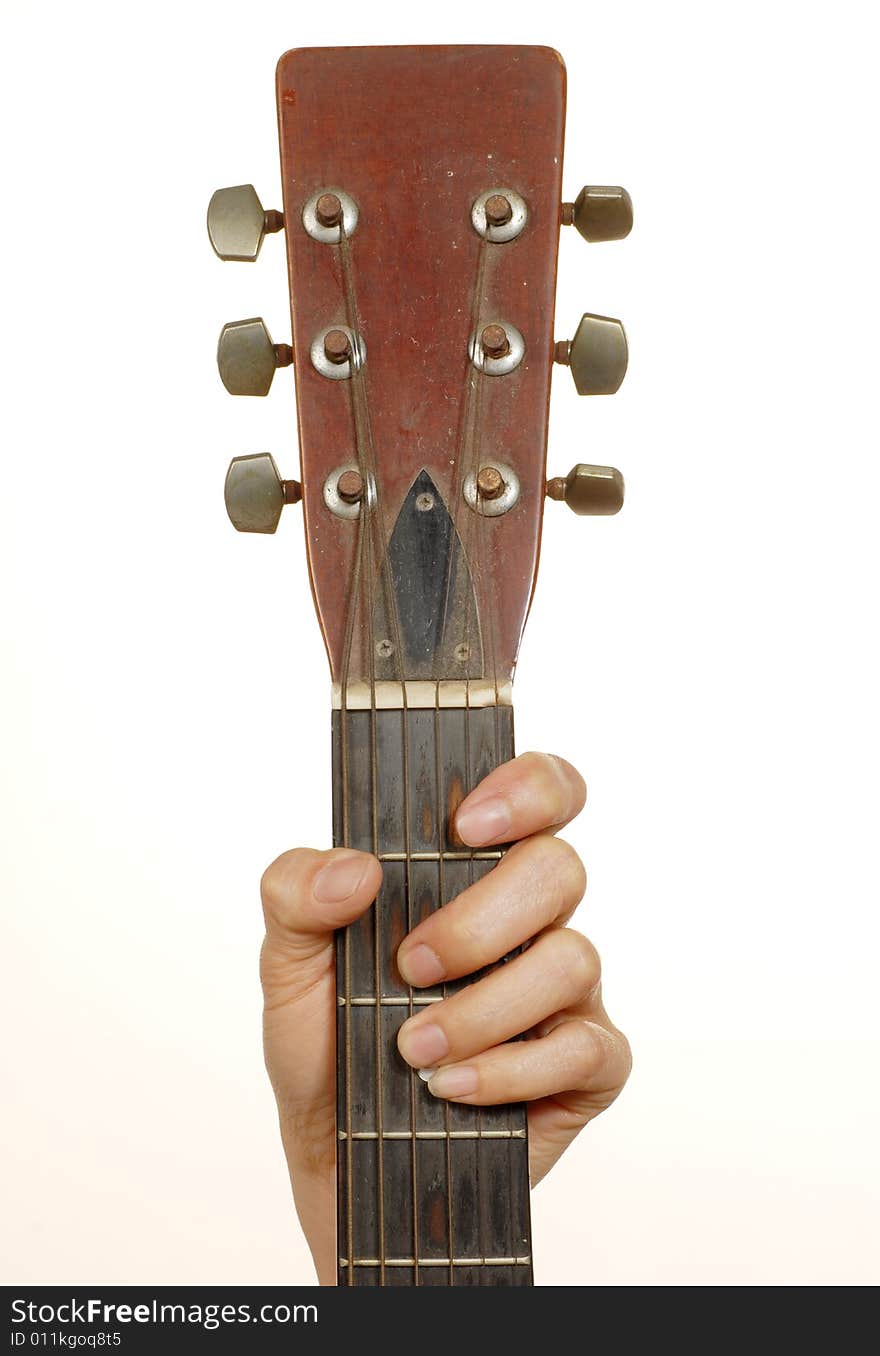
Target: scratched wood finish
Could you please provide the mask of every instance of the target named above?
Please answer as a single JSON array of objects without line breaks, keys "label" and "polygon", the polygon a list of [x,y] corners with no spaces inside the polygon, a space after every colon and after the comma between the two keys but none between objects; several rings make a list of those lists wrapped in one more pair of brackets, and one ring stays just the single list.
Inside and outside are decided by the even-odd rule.
[{"label": "scratched wood finish", "polygon": [[513,188],[528,203],[529,223],[516,241],[486,246],[479,312],[481,324],[498,317],[514,323],[525,337],[526,358],[513,374],[483,379],[482,450],[515,468],[523,487],[520,501],[509,513],[485,522],[486,562],[475,585],[482,615],[490,605],[498,622],[496,672],[501,678],[512,672],[534,583],[543,505],[564,129],[565,75],[558,53],[543,47],[453,47],[299,49],[282,56],[276,76],[306,535],[313,591],[334,677],[341,678],[346,594],[354,554],[355,526],[330,515],[321,499],[324,479],[335,467],[357,458],[349,383],[323,378],[310,364],[309,347],[318,329],[347,322],[339,248],[309,238],[300,221],[303,205],[320,187],[342,187],[359,203],[360,219],[349,248],[367,357],[365,378],[376,450],[380,506],[387,540],[409,487],[424,468],[453,506],[464,392],[470,367],[467,355],[481,242],[469,219],[474,198],[491,187]]},{"label": "scratched wood finish", "polygon": [[[353,1004],[352,998],[407,998],[410,992],[393,962],[397,946],[409,929],[491,870],[494,860],[383,862],[383,884],[374,908],[337,938],[337,1126],[345,1137],[337,1141],[339,1285],[519,1286],[532,1284],[532,1262],[449,1266],[448,1259],[531,1257],[526,1112],[523,1106],[479,1108],[437,1102],[398,1054],[395,1035],[410,1013],[409,1005]],[[403,853],[406,847],[402,809],[406,780],[410,853],[463,851],[449,827],[460,799],[497,764],[513,756],[513,721],[511,708],[334,712],[334,842],[382,853]],[[438,1139],[383,1140],[381,1173],[379,1140],[348,1136],[380,1132],[432,1132]],[[351,1259],[376,1259],[424,1259],[428,1266],[349,1266]],[[431,998],[446,995],[470,980],[419,992]],[[496,1137],[456,1138],[461,1132],[495,1132]],[[378,794],[373,801],[373,756]],[[404,743],[408,762],[404,780]]]}]

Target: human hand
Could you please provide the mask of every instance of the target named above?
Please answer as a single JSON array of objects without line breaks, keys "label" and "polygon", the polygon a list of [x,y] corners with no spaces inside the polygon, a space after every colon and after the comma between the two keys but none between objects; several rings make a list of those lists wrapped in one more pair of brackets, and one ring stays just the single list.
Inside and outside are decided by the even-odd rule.
[{"label": "human hand", "polygon": [[[402,942],[396,959],[402,976],[416,988],[469,975],[524,945],[527,949],[500,968],[404,1022],[398,1036],[399,1053],[415,1068],[434,1070],[427,1085],[435,1096],[470,1104],[528,1102],[530,1177],[535,1186],[586,1123],[612,1103],[626,1081],[630,1066],[629,1044],[606,1015],[601,996],[599,957],[589,940],[566,925],[583,894],[586,876],[576,852],[554,834],[581,810],[586,795],[583,780],[567,761],[530,752],[497,768],[460,804],[455,825],[462,842],[476,848],[512,843],[498,867],[418,925]],[[283,854],[267,869],[261,885],[267,931],[261,955],[266,1063],[275,1092],[295,1202],[322,1284],[335,1283],[335,1174],[336,1128],[334,931],[358,918],[374,900],[381,883],[381,866],[372,855],[343,848],[323,852],[300,848]],[[529,1040],[510,1041],[525,1032]]]}]

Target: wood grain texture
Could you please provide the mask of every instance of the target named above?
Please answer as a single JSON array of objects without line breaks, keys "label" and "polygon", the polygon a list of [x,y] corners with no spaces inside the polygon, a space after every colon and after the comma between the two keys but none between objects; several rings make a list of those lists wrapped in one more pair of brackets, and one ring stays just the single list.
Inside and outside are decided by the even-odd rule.
[{"label": "wood grain texture", "polygon": [[[534,583],[543,507],[564,123],[565,79],[561,59],[548,47],[318,48],[288,52],[277,66],[277,93],[306,535],[313,590],[334,679],[341,677],[347,582],[351,576],[356,530],[327,511],[322,499],[323,481],[333,469],[356,458],[350,382],[327,380],[312,368],[308,349],[317,330],[347,321],[340,247],[312,240],[300,223],[303,205],[314,192],[329,185],[343,188],[357,200],[361,216],[349,249],[367,355],[365,381],[373,430],[384,536],[387,541],[407,492],[420,471],[427,470],[456,517],[456,484],[464,397],[470,366],[467,354],[482,247],[485,257],[477,309],[481,323],[500,317],[515,324],[525,337],[526,358],[513,374],[484,378],[478,436],[481,455],[508,463],[520,475],[522,498],[510,512],[483,524],[484,560],[474,574],[481,616],[491,607],[498,624],[494,670],[502,677],[512,672]],[[474,198],[491,187],[512,187],[526,199],[530,218],[519,239],[484,247],[469,218]]]}]

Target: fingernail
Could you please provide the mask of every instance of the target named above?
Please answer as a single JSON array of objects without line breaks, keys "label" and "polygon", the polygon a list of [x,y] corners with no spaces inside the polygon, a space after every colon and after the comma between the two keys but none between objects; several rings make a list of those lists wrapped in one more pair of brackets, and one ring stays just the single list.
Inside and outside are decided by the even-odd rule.
[{"label": "fingernail", "polygon": [[454,1098],[471,1095],[477,1091],[478,1077],[476,1070],[466,1066],[459,1066],[439,1069],[428,1081],[428,1088],[432,1095],[439,1098]]},{"label": "fingernail", "polygon": [[369,866],[369,861],[361,854],[350,853],[342,857],[337,857],[320,871],[313,883],[313,895],[318,901],[330,903],[341,903],[353,894],[363,879]]},{"label": "fingernail", "polygon": [[418,987],[423,987],[439,982],[445,976],[445,968],[437,955],[429,946],[420,943],[404,952],[398,952],[398,967],[403,978],[409,983]]},{"label": "fingernail", "polygon": [[408,1021],[400,1030],[398,1040],[400,1052],[408,1063],[417,1068],[428,1068],[434,1065],[448,1053],[449,1043],[442,1029],[437,1024],[414,1024],[411,1028]]},{"label": "fingernail", "polygon": [[427,1084],[437,1071],[432,1068],[425,1068],[417,1070],[419,1078]]},{"label": "fingernail", "polygon": [[461,810],[456,817],[456,828],[461,838],[470,845],[479,846],[490,842],[503,841],[505,835],[510,829],[512,821],[510,809],[505,801],[496,797],[490,797]]}]

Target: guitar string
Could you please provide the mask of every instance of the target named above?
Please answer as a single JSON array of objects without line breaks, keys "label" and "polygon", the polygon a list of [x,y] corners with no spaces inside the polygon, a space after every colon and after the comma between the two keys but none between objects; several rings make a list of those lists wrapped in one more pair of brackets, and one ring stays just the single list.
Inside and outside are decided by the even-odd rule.
[{"label": "guitar string", "polygon": [[[351,386],[362,478],[364,485],[362,505],[367,505],[366,517],[373,529],[374,547],[385,597],[386,617],[392,634],[391,656],[401,690],[405,871],[405,889],[407,905],[407,931],[412,931],[412,860],[409,781],[409,721],[400,627],[393,581],[379,513],[378,480],[366,382],[362,366],[352,363]],[[419,1286],[417,1124],[416,1071],[409,1068],[411,1151],[414,1285]],[[349,241],[340,227],[340,253],[349,323],[357,341],[361,331]],[[373,769],[373,813],[376,817],[375,743],[371,749]],[[377,1043],[377,1083],[381,1082],[381,1044]],[[376,720],[374,679],[371,691],[371,720]],[[408,986],[409,1016],[414,1015],[413,988]],[[374,607],[374,592],[369,595],[369,607]],[[374,908],[378,928],[378,901]],[[381,1245],[385,1247],[383,1220]],[[375,578],[369,587],[374,590]]]},{"label": "guitar string", "polygon": [[[491,588],[491,550],[488,538],[491,531],[483,499],[476,493],[475,498],[476,512],[473,516],[476,522],[473,534],[476,538],[475,556],[481,596],[490,602],[487,614],[480,616],[482,638],[488,649],[488,668],[494,688],[493,723],[494,767],[498,767],[502,761],[501,738],[501,713],[498,662],[498,649],[499,609],[491,603],[497,603],[497,597]],[[510,1139],[505,1146],[506,1153],[509,1203],[515,1199],[513,1186],[514,1156],[523,1150]],[[522,1250],[514,1238],[514,1231],[518,1226],[511,1210],[507,1210],[509,1245],[506,1249],[506,1255],[518,1255]],[[513,1110],[508,1106],[505,1118],[505,1129],[516,1129]],[[479,1113],[480,1129],[484,1128],[485,1116],[482,1108]],[[490,1152],[499,1152],[496,1145]],[[492,968],[500,968],[502,961]]]},{"label": "guitar string", "polygon": [[[466,592],[463,642],[469,657],[472,643],[471,631],[472,619],[479,631],[482,656],[482,674],[486,674],[486,655],[482,645],[482,617],[476,617],[475,593],[478,587],[491,615],[492,601],[486,589],[482,587],[480,548],[483,536],[484,517],[477,482],[481,462],[482,442],[482,417],[485,376],[483,371],[474,367],[474,393],[469,454],[466,480],[472,478],[474,490],[474,508],[465,516],[465,551],[473,569],[473,588]],[[466,689],[466,741],[467,795],[476,787],[478,769],[474,735],[474,719],[469,683]],[[483,1197],[480,1167],[485,1150],[482,1139],[478,1138],[475,1151],[477,1216],[481,1233],[483,1229]],[[474,1107],[477,1135],[481,1136],[484,1129],[484,1110],[479,1104]],[[476,883],[473,857],[468,862],[468,887]],[[479,341],[480,320],[474,326],[475,346]],[[487,1240],[482,1238],[479,1251],[481,1256],[487,1251]]]},{"label": "guitar string", "polygon": [[[369,724],[370,730],[370,786],[373,854],[379,856],[378,776],[375,644],[371,624],[375,575],[372,545],[372,532],[365,532],[364,536],[367,560],[367,587],[364,593],[362,611],[362,644],[368,659],[370,694]],[[377,1213],[379,1284],[386,1285],[384,1125],[384,1083],[382,1057],[382,1007],[377,1003],[373,1014],[375,1058],[376,1062],[375,1105],[377,1140]],[[374,988],[377,999],[382,993],[381,945],[382,941],[381,890],[373,905],[373,954]],[[373,509],[364,494],[361,516],[372,519]]]},{"label": "guitar string", "polygon": [[[439,677],[435,691],[434,717],[436,831],[438,844],[438,908],[443,906],[445,899],[444,859],[446,843],[442,769],[440,708],[439,703]],[[447,1221],[449,1272],[449,1285],[454,1285],[455,1271],[452,1260],[455,1254],[454,1230],[453,1173],[450,1102],[444,1098],[443,1108],[444,1113],[445,1147],[447,1186]],[[442,999],[447,998],[447,986],[444,980],[442,987]]]},{"label": "guitar string", "polygon": [[[498,618],[497,600],[490,586],[490,548],[489,535],[491,530],[485,503],[475,482],[482,462],[482,410],[483,382],[490,379],[480,373],[479,404],[475,414],[475,452],[470,473],[474,478],[474,510],[467,519],[468,555],[474,562],[476,583],[486,607],[474,621],[478,625],[483,646],[484,671],[490,673],[494,689],[494,700],[492,716],[494,743],[492,767],[499,767],[501,760],[500,701],[497,640]],[[508,1200],[513,1201],[512,1184],[514,1146],[512,1141],[506,1145],[508,1165]],[[468,592],[464,643],[470,647],[471,596]],[[514,1225],[512,1214],[508,1212],[511,1240],[506,1252],[510,1255],[518,1255],[512,1239]],[[477,1126],[480,1133],[485,1127],[485,1109],[477,1107]],[[512,1128],[509,1112],[506,1128]],[[482,709],[477,719],[486,719]],[[497,1146],[489,1152],[497,1153]]]},{"label": "guitar string", "polygon": [[[359,611],[361,619],[361,647],[369,657],[371,704],[369,716],[370,732],[371,823],[374,854],[378,849],[375,735],[375,665],[370,633],[370,603],[374,589],[374,567],[371,546],[371,497],[365,493],[358,519],[358,531],[355,552],[355,571],[349,598],[350,620],[347,627],[345,654],[343,662],[341,710],[347,718],[355,614]],[[354,1285],[352,1154],[351,1133],[352,1075],[350,977],[351,928],[345,928],[346,989],[346,1089],[347,1125],[346,1148],[348,1184],[347,1195],[347,1220],[349,1240],[347,1284]],[[377,1111],[379,1136],[377,1141],[378,1217],[380,1284],[384,1284],[385,1270],[384,1196],[384,1142],[382,1138],[383,1097],[381,1079],[381,1064],[377,1056]],[[353,383],[350,387],[350,402],[355,431],[355,443],[358,461],[365,487],[368,474],[363,451],[362,423]],[[374,956],[380,947],[380,911],[377,902],[374,906]],[[346,766],[343,776],[343,797],[344,817],[348,819],[349,779]],[[374,1014],[374,1030],[378,1053],[380,1038],[380,1013]],[[344,231],[340,225],[340,244],[344,247]],[[357,334],[356,324],[349,315],[350,327]],[[350,845],[350,836],[346,830],[345,841]]]},{"label": "guitar string", "polygon": [[[472,511],[465,516],[464,547],[472,574],[474,587],[466,591],[463,642],[469,663],[471,639],[472,600],[480,583],[477,556],[474,546],[474,536],[481,537],[475,529],[478,519],[480,500],[476,479],[479,472],[484,373],[474,365],[472,383],[473,396],[468,451],[466,459],[465,484],[473,476],[476,513]],[[470,794],[476,783],[472,710],[469,683],[466,688],[466,709],[465,713],[467,782],[465,794]],[[482,1141],[478,1138],[475,1149],[477,1218],[481,1234],[483,1229],[483,1197],[480,1169],[483,1152]],[[478,1137],[483,1133],[483,1110],[478,1104],[473,1111]],[[467,887],[474,885],[474,865],[471,857],[467,870]],[[479,311],[476,312],[474,325],[475,345],[479,342]],[[483,1255],[486,1249],[486,1239],[480,1241],[479,1255]],[[482,673],[486,674],[485,653],[482,652]],[[489,602],[488,596],[483,592],[484,601]]]},{"label": "guitar string", "polygon": [[[445,639],[452,591],[453,561],[456,545],[461,548],[464,572],[470,573],[471,554],[468,543],[461,539],[460,518],[465,509],[465,487],[470,473],[475,477],[479,469],[479,440],[476,436],[482,395],[482,374],[467,354],[453,501],[453,529],[447,561],[440,636]],[[464,753],[465,796],[472,788],[473,778],[471,748],[471,704],[470,677],[472,670],[470,647],[469,620],[473,588],[465,587],[465,624],[462,639],[465,670]],[[478,343],[486,266],[489,254],[488,242],[484,239],[480,243],[471,309],[471,332]],[[452,1259],[455,1252],[453,1199],[454,1193],[451,1142],[447,1136],[447,1175],[448,1221],[450,1236],[450,1284],[456,1283]],[[480,1140],[475,1144],[475,1217],[479,1226],[482,1218],[480,1176]],[[467,863],[467,886],[473,883],[473,856]],[[482,1120],[480,1111],[478,1107],[473,1111],[479,1135]],[[447,1101],[445,1115],[446,1130],[450,1129],[450,1109]],[[471,519],[467,516],[465,537],[470,538]],[[439,683],[434,698],[439,707]],[[441,903],[444,898],[441,873]],[[443,996],[447,996],[447,987],[444,983]]]},{"label": "guitar string", "polygon": [[[494,748],[493,767],[498,767],[502,761],[501,746],[501,715],[498,673],[498,646],[497,641],[498,621],[497,608],[490,605],[487,617],[481,617],[483,638],[488,641],[489,655],[489,668],[494,688],[493,724]],[[477,574],[481,585],[481,594],[486,600],[495,598],[489,588],[489,560],[487,516],[483,499],[477,494],[474,505],[478,510],[478,525],[475,531],[476,539]],[[513,1184],[514,1155],[518,1148],[511,1139],[505,1144],[508,1172],[508,1202],[514,1201]],[[518,1255],[521,1250],[514,1240],[514,1231],[517,1226],[512,1211],[508,1210],[509,1245],[506,1249],[506,1255]],[[505,1128],[514,1129],[513,1113],[508,1109],[505,1119]],[[480,1129],[484,1126],[484,1112],[480,1110]],[[497,1154],[499,1149],[495,1146],[489,1151]]]},{"label": "guitar string", "polygon": [[[364,489],[359,516],[368,527],[363,534],[365,558],[364,585],[361,600],[361,620],[362,666],[366,656],[369,680],[370,798],[373,854],[379,855],[378,775],[376,685],[376,658],[374,628],[372,623],[375,600],[376,569],[374,555],[374,536],[380,529],[376,512],[378,490],[368,488],[368,476],[374,469],[367,466],[364,451],[369,445],[365,424],[368,411],[367,395],[361,370],[352,362],[350,394],[355,423],[356,444]],[[373,1014],[374,1056],[376,1065],[375,1104],[377,1139],[377,1221],[379,1276],[380,1287],[386,1283],[384,1097],[382,1007],[377,1003]],[[379,998],[382,992],[382,913],[381,900],[385,878],[373,906],[373,970],[375,995]],[[352,286],[346,286],[346,308],[350,327],[356,336],[360,335],[359,319]],[[343,270],[351,277],[351,265],[348,242],[342,239]],[[344,238],[344,228],[340,224],[340,235]]]},{"label": "guitar string", "polygon": [[[482,463],[482,402],[485,374],[474,366],[473,386],[475,397],[470,433],[473,439],[473,453],[467,475],[473,477],[474,495],[473,513],[466,518],[466,533],[465,556],[474,565],[474,580],[487,607],[485,613],[473,618],[484,645],[482,670],[490,672],[494,689],[493,720],[494,768],[501,763],[501,717],[498,669],[497,610],[492,604],[492,593],[489,587],[490,560],[486,506],[475,482]],[[471,640],[472,591],[466,593],[464,641],[469,653]],[[510,1143],[508,1147],[508,1199],[513,1201],[514,1150],[518,1147]],[[480,327],[477,307],[475,307],[472,332],[477,346]],[[483,1129],[484,1115],[482,1108],[477,1108],[478,1131]],[[466,718],[469,726],[471,721],[470,690],[468,685],[468,709]],[[467,761],[470,775],[477,775],[469,756]],[[512,1127],[512,1113],[508,1112],[507,1129]],[[509,1216],[512,1237],[514,1220]],[[511,1253],[518,1251],[511,1246]],[[473,875],[469,867],[469,879]]]},{"label": "guitar string", "polygon": [[[348,789],[349,782],[348,751],[348,684],[355,619],[360,588],[362,550],[361,544],[364,533],[364,521],[362,517],[359,521],[347,611],[341,674],[340,725],[340,762],[342,786],[342,841],[345,846],[351,846],[351,834]],[[346,1247],[348,1261],[347,1284],[354,1285],[353,1186],[352,1100],[351,1083],[352,1064],[351,1051],[351,961],[350,928],[343,931],[343,956],[345,1003],[345,1102],[346,1136]]]},{"label": "guitar string", "polygon": [[[447,560],[441,638],[445,640],[449,603],[452,587],[453,559],[457,546],[461,548],[463,563],[462,578],[470,574],[469,552],[459,533],[458,523],[468,470],[468,449],[472,441],[473,417],[477,394],[469,361],[462,416],[460,445],[456,461],[457,484],[455,489],[452,532]],[[454,1215],[454,1183],[452,1153],[450,1104],[447,1099],[444,1103],[444,1119],[447,1136],[447,1224],[449,1235],[449,1284],[455,1285],[455,1269],[451,1260],[456,1253]],[[445,902],[445,888],[442,855],[444,812],[439,770],[439,679],[435,692],[435,742],[437,746],[438,771],[437,776],[438,832],[440,836],[439,883],[439,906]],[[466,709],[464,713],[465,733],[465,777],[469,783],[471,779],[469,746],[470,700],[470,676],[471,670],[468,630],[466,625],[461,642],[465,647],[465,679]],[[481,245],[474,296],[472,324],[476,325],[481,305],[482,282],[485,263],[485,248]],[[465,587],[465,605],[469,612],[472,589]],[[468,885],[472,880],[472,866],[470,860],[467,867]],[[444,1000],[448,995],[448,986],[444,983],[442,991]],[[475,1161],[479,1156],[479,1144],[475,1148]],[[475,1190],[479,1199],[477,1181]]]}]

